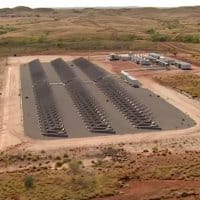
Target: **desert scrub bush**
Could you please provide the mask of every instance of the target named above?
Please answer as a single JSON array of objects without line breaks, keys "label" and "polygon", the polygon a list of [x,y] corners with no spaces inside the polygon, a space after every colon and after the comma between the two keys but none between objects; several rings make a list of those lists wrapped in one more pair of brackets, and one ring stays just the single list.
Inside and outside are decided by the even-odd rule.
[{"label": "desert scrub bush", "polygon": [[200,35],[190,35],[186,34],[188,35],[182,35],[181,34],[177,35],[174,39],[174,41],[180,42],[191,43],[200,43]]},{"label": "desert scrub bush", "polygon": [[95,168],[107,168],[111,167],[112,163],[110,160],[97,159],[96,161],[92,161],[92,166]]},{"label": "desert scrub bush", "polygon": [[63,158],[69,158],[68,154],[65,153],[63,156]]},{"label": "desert scrub bush", "polygon": [[174,20],[164,22],[163,25],[169,29],[173,29],[183,27],[183,26],[178,19],[174,19]]},{"label": "desert scrub bush", "polygon": [[35,181],[34,177],[29,175],[30,176],[26,176],[24,179],[24,185],[26,189],[30,189],[34,187],[35,183]]},{"label": "desert scrub bush", "polygon": [[[108,175],[104,174],[99,175],[83,171],[80,174],[73,176],[69,184],[70,184],[71,188],[71,192],[69,194],[69,198],[78,199],[88,199],[97,197],[110,196],[116,194],[118,186],[117,181],[117,179],[111,174]],[[76,193],[75,197],[74,194],[74,193]]]},{"label": "desert scrub bush", "polygon": [[45,34],[37,36],[31,36],[33,37],[29,38],[30,39],[26,41],[29,43],[44,43],[48,41],[47,35]]},{"label": "desert scrub bush", "polygon": [[45,154],[46,153],[45,150],[41,150],[41,154]]},{"label": "desert scrub bush", "polygon": [[165,77],[166,76],[158,76],[154,77],[154,80],[163,85],[168,86],[177,90],[181,92],[185,92],[190,95],[194,98],[200,98],[200,76],[195,74],[176,74],[178,75],[173,75]]},{"label": "desert scrub bush", "polygon": [[183,168],[182,166],[172,165],[166,165],[164,166],[160,165],[162,166],[157,166],[153,169],[152,174],[152,178],[161,179],[170,179],[174,177],[174,176],[181,177],[182,177],[183,173],[182,168]]},{"label": "desert scrub bush", "polygon": [[61,157],[60,156],[56,156],[55,159],[56,160],[61,160]]},{"label": "desert scrub bush", "polygon": [[0,35],[1,35],[14,31],[19,30],[17,28],[9,26],[2,26],[1,24],[0,29]]},{"label": "desert scrub bush", "polygon": [[60,39],[56,42],[56,46],[59,48],[64,48],[65,46],[65,41],[61,39]]},{"label": "desert scrub bush", "polygon": [[104,163],[102,159],[98,159],[97,161],[92,161],[93,167],[101,167],[103,164]]},{"label": "desert scrub bush", "polygon": [[81,175],[77,175],[72,178],[72,182],[73,186],[77,189],[86,189],[90,187],[91,187],[91,185],[95,184],[96,181],[94,177],[90,174],[84,173],[79,174]]},{"label": "desert scrub bush", "polygon": [[71,160],[68,164],[69,168],[73,175],[74,173],[74,175],[80,173],[81,172],[82,162],[83,161],[75,160]]},{"label": "desert scrub bush", "polygon": [[[116,193],[120,186],[118,183],[118,178],[113,172],[107,173],[101,173],[89,172],[82,169],[79,173],[75,175],[69,174],[67,168],[67,171],[63,170],[53,170],[41,168],[41,171],[34,170],[34,172],[27,174],[27,172],[17,172],[4,174],[0,174],[0,199],[2,200],[13,199],[11,195],[16,194],[20,196],[20,200],[58,200],[71,199],[77,200],[90,199],[103,196],[112,195]],[[24,184],[24,179],[26,175],[30,175],[34,180],[33,188],[27,189]]]},{"label": "desert scrub bush", "polygon": [[149,28],[145,30],[145,33],[150,34],[155,34],[155,32],[156,32],[154,28]]},{"label": "desert scrub bush", "polygon": [[158,32],[157,32],[151,35],[151,37],[152,41],[155,42],[160,42],[171,41],[171,39],[172,39],[170,35],[164,34],[162,34]]},{"label": "desert scrub bush", "polygon": [[57,163],[56,161],[55,168],[57,168],[62,167],[63,163],[62,161],[58,161]]},{"label": "desert scrub bush", "polygon": [[152,150],[153,153],[158,153],[158,147],[153,147]]},{"label": "desert scrub bush", "polygon": [[119,35],[116,39],[116,40],[121,41],[133,41],[138,37],[136,35],[132,34],[122,34],[124,35]]}]

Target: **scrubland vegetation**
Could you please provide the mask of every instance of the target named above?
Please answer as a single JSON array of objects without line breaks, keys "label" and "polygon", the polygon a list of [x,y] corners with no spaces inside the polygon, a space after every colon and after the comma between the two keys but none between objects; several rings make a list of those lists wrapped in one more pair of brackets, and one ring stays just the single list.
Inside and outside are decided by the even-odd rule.
[{"label": "scrubland vegetation", "polygon": [[156,76],[155,79],[157,81],[161,84],[168,86],[177,90],[181,92],[187,93],[188,94],[194,98],[200,98],[200,76],[198,75],[187,73],[186,74],[182,74],[166,76]]},{"label": "scrubland vegetation", "polygon": [[198,21],[200,11],[200,7],[169,9],[139,8],[131,9],[83,9],[79,10],[73,9],[32,9],[24,7],[19,7],[12,9],[0,9],[0,15],[2,19],[0,23],[0,55],[11,55],[15,54],[20,55],[36,53],[46,53],[63,52],[75,50],[138,50],[161,51],[168,51],[165,45],[162,45],[163,42],[178,42],[195,44],[199,45],[200,41],[199,29],[200,25]]},{"label": "scrubland vegetation", "polygon": [[[169,199],[195,198],[200,196],[194,189],[194,183],[199,183],[200,172],[199,151],[185,151],[182,147],[189,142],[181,138],[179,142],[175,140],[168,150],[157,142],[151,149],[144,149],[139,153],[129,153],[135,147],[133,143],[110,146],[93,147],[87,150],[78,148],[62,150],[62,152],[52,151],[31,152],[17,149],[0,153],[0,200],[71,200],[92,199],[104,197],[123,195],[126,188],[133,190],[130,186],[134,182],[157,181],[155,188],[167,181],[174,180],[173,188],[164,191],[160,197],[157,191],[156,197],[150,195],[143,199]],[[132,9],[108,9],[102,10],[92,9],[72,10],[34,9],[19,7],[13,9],[0,9],[0,57],[36,54],[60,54],[75,51],[107,51],[125,50],[169,52],[175,56],[184,52],[184,58],[200,64],[200,40],[199,29],[200,7],[169,9],[140,8]],[[182,73],[174,76],[158,76],[154,79],[162,84],[188,94],[195,98],[200,98],[200,76],[189,73]],[[1,58],[0,63],[0,81],[3,79],[7,59]],[[180,188],[176,181],[192,181],[190,187]],[[2,87],[2,82],[0,82],[0,92]]]},{"label": "scrubland vegetation", "polygon": [[[0,159],[1,170],[6,170],[4,173],[0,172],[0,200],[9,199],[25,200],[30,199],[44,200],[53,199],[57,200],[72,199],[79,200],[123,194],[123,190],[128,187],[132,181],[152,180],[185,180],[192,181],[199,180],[200,172],[198,159],[199,153],[186,151],[184,155],[174,153],[168,149],[161,149],[158,144],[150,150],[144,149],[143,153],[133,154],[126,152],[120,143],[120,147],[109,146],[96,149],[86,155],[77,155],[74,157],[74,150],[60,153],[57,155],[44,152],[38,153],[25,152],[11,153],[2,153]],[[58,162],[63,164],[57,165]],[[187,163],[184,162],[187,158]],[[176,144],[172,147],[175,148]],[[181,189],[185,192],[184,188]],[[73,151],[73,157],[71,155]]]}]

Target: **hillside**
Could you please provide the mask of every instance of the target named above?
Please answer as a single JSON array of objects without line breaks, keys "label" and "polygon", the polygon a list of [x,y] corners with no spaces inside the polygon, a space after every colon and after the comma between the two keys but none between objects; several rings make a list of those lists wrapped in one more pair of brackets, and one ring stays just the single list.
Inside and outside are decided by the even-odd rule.
[{"label": "hillside", "polygon": [[[0,46],[1,54],[12,54],[16,52],[19,54],[24,54],[28,52],[51,52],[55,50],[60,52],[68,50],[131,50],[168,51],[169,47],[162,43],[169,42],[176,46],[181,44],[185,50],[192,49],[192,55],[196,53],[200,46],[200,33],[199,35],[200,25],[199,21],[200,15],[200,6],[196,7],[184,7],[167,9],[151,8],[132,8],[110,9],[49,9],[43,8],[33,9],[25,7],[18,7],[11,9],[1,9],[0,12],[1,19],[0,24]],[[180,49],[176,49],[178,52]]]}]

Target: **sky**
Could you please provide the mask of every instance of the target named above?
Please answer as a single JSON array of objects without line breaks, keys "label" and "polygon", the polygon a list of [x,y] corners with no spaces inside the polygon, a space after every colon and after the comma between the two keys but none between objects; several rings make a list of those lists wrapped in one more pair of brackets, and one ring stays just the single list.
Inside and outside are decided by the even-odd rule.
[{"label": "sky", "polygon": [[34,8],[39,7],[91,7],[108,7],[112,6],[117,7],[138,6],[143,7],[170,7],[187,6],[200,5],[200,0],[53,0],[4,0],[0,0],[0,6],[1,8],[10,7],[10,8],[18,6],[26,6]]}]

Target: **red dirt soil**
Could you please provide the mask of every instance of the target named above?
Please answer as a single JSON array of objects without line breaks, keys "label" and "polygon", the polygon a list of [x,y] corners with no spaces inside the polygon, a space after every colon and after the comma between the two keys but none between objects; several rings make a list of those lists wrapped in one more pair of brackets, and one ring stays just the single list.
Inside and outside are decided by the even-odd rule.
[{"label": "red dirt soil", "polygon": [[[200,199],[200,182],[198,181],[194,181],[174,180],[150,180],[146,181],[132,181],[127,188],[122,191],[122,194],[117,195],[117,196],[101,198],[95,199],[98,200],[136,200],[153,199],[157,200],[162,199],[185,199],[183,200],[190,199]],[[184,197],[184,195],[186,196],[188,197]]]}]

